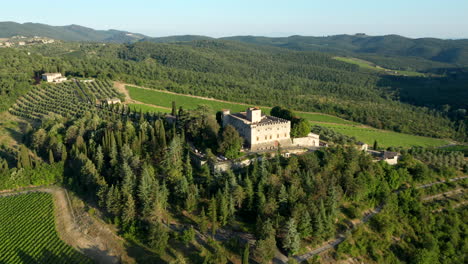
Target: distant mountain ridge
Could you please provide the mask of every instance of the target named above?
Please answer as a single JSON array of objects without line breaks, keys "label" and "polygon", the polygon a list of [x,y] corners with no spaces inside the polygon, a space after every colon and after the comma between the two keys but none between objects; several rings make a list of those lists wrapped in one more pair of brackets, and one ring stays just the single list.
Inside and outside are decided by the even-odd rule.
[{"label": "distant mountain ridge", "polygon": [[315,51],[330,52],[339,54],[348,52],[374,54],[382,56],[416,57],[428,60],[453,64],[464,66],[468,66],[468,39],[448,40],[433,38],[426,38],[412,39],[397,35],[375,36],[370,36],[362,34],[355,35],[339,35],[323,37],[295,36],[275,38],[252,36],[240,36],[226,37],[221,39],[253,44],[273,46],[302,51]]},{"label": "distant mountain ridge", "polygon": [[181,35],[161,37],[151,37],[141,34],[115,30],[96,30],[78,25],[54,26],[36,23],[30,23],[0,22],[0,38],[6,38],[18,35],[47,37],[60,40],[71,41],[107,42],[116,43],[132,43],[142,41],[146,41],[158,43],[169,43],[211,40],[234,41],[251,44],[283,48],[300,51],[315,51],[332,53],[337,55],[352,56],[357,54],[363,56],[371,56],[376,55],[382,57],[390,56],[397,61],[398,57],[413,58],[427,61],[450,64],[456,67],[468,67],[468,39],[448,40],[433,38],[423,38],[413,39],[397,35],[369,36],[361,33],[353,35],[338,35],[322,37],[306,36],[274,37],[250,36],[236,36],[217,38],[198,35]]},{"label": "distant mountain ridge", "polygon": [[24,23],[22,24],[14,22],[0,22],[0,38],[8,38],[19,35],[29,37],[35,36],[46,37],[66,41],[77,41],[100,42],[123,43],[129,43],[138,41],[148,37],[144,35],[125,31],[113,30],[97,30],[77,25],[59,26],[52,26],[44,24],[34,23]]}]

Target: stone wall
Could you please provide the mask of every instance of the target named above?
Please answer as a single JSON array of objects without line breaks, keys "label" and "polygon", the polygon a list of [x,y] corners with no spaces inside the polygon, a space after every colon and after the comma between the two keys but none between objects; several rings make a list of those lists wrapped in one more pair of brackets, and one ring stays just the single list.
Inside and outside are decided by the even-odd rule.
[{"label": "stone wall", "polygon": [[318,135],[311,133],[306,137],[299,138],[295,138],[292,140],[292,144],[293,146],[308,147],[319,147],[320,140],[319,139],[319,135]]}]

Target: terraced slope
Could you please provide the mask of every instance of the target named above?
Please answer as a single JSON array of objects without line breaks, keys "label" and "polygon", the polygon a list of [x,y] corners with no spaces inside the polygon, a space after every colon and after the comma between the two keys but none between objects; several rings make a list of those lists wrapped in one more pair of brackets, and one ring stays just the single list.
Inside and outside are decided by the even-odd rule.
[{"label": "terraced slope", "polygon": [[49,116],[57,115],[65,117],[76,116],[81,116],[88,112],[92,113],[97,111],[95,105],[98,100],[106,98],[119,97],[118,92],[113,88],[111,83],[107,81],[81,82],[76,82],[70,81],[62,84],[50,84],[35,87],[25,95],[19,98],[16,102],[10,109],[10,113],[22,117],[32,119],[41,120]]}]

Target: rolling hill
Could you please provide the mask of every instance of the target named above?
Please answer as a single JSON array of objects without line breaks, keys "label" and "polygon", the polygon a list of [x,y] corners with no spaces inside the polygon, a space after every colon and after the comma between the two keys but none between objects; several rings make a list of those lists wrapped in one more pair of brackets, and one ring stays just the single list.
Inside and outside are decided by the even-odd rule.
[{"label": "rolling hill", "polygon": [[453,64],[463,66],[468,66],[468,40],[464,39],[458,40],[447,40],[432,38],[426,38],[412,39],[397,35],[375,36],[371,36],[360,34],[354,35],[341,35],[322,37],[300,36],[294,36],[279,38],[274,38],[251,36],[237,36],[222,38],[225,40],[230,40],[254,44],[273,46],[303,51],[318,51],[345,54],[350,52],[360,54],[373,54],[383,56],[389,56],[412,57],[437,62]]},{"label": "rolling hill", "polygon": [[60,40],[69,41],[105,42],[120,43],[126,43],[135,42],[146,37],[143,35],[124,31],[114,30],[97,30],[77,25],[59,26],[52,26],[44,24],[34,23],[26,23],[22,24],[14,22],[0,22],[0,38],[7,38],[19,35],[29,37],[36,36],[47,37]]}]

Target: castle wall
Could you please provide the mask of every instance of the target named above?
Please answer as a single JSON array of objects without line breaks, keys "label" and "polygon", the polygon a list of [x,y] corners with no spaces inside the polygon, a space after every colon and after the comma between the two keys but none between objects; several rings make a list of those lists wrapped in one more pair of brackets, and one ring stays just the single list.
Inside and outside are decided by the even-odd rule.
[{"label": "castle wall", "polygon": [[[290,121],[285,122],[277,122],[269,124],[252,125],[251,130],[251,145],[252,149],[257,148],[261,145],[268,144],[272,146],[277,146],[279,142],[279,144],[286,145],[290,145]],[[255,145],[260,145],[256,147]]]},{"label": "castle wall", "polygon": [[238,131],[239,135],[245,139],[247,141],[248,145],[251,145],[251,136],[250,125],[245,123],[243,120],[234,117],[230,115],[224,115],[223,118],[223,126],[232,125]]}]

